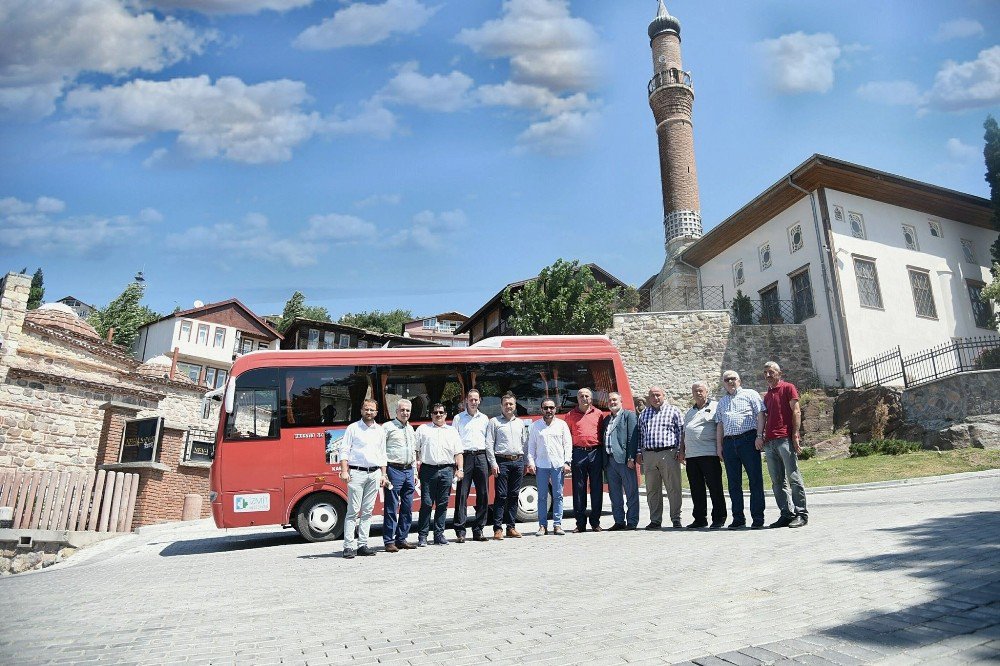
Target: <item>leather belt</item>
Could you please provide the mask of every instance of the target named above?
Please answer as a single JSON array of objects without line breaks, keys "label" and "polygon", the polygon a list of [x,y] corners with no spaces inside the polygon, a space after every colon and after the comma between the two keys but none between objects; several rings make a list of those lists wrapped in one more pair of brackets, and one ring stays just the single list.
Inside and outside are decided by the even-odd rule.
[{"label": "leather belt", "polygon": [[495,458],[500,461],[516,461],[521,459],[524,455],[514,455],[496,454]]},{"label": "leather belt", "polygon": [[381,468],[378,466],[368,467],[349,465],[349,469],[363,471],[371,473]]},{"label": "leather belt", "polygon": [[412,465],[392,462],[387,462],[388,466],[396,470],[405,471],[412,468]]},{"label": "leather belt", "polygon": [[750,434],[756,434],[756,429],[752,429],[736,435],[724,436],[724,441],[729,441],[743,438]]}]

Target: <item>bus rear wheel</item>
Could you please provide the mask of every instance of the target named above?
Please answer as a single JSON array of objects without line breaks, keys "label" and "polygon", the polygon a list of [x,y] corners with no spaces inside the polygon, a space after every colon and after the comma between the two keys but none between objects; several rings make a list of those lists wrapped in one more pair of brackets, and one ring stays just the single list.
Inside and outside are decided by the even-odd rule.
[{"label": "bus rear wheel", "polygon": [[299,504],[295,517],[295,528],[305,540],[312,542],[322,542],[340,539],[343,535],[346,513],[346,504],[342,499],[331,493],[316,493],[307,497]]}]

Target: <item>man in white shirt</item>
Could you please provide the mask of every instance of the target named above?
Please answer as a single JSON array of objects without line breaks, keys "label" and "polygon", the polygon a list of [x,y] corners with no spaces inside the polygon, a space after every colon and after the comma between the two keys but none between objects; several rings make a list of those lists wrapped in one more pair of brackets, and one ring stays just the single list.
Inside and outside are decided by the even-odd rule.
[{"label": "man in white shirt", "polygon": [[539,496],[538,504],[539,526],[536,536],[548,535],[548,522],[547,518],[548,504],[547,499],[550,483],[553,500],[553,534],[558,535],[566,534],[561,526],[563,510],[563,482],[565,474],[569,473],[572,456],[572,437],[568,426],[564,421],[555,417],[556,405],[554,399],[546,398],[541,403],[543,418],[533,423],[529,433],[526,473],[535,475]]},{"label": "man in white shirt", "polygon": [[[367,546],[373,510],[378,489],[386,484],[386,435],[382,427],[374,421],[377,411],[377,403],[370,398],[362,402],[362,419],[348,426],[340,443],[340,478],[348,483],[348,505],[345,523],[343,558],[350,559],[358,556],[375,556],[375,551]],[[355,539],[355,526],[358,526],[358,535]]]},{"label": "man in white shirt", "polygon": [[[495,466],[492,450],[486,446],[486,433],[490,418],[479,411],[480,395],[478,390],[472,389],[466,394],[465,409],[454,417],[452,425],[457,431],[462,443],[464,468],[462,477],[456,489],[454,520],[454,527],[458,543],[464,543],[468,523],[472,522],[473,541],[488,541],[483,532],[486,524],[489,501],[489,490],[488,486],[491,467]],[[467,517],[468,499],[473,484],[476,492],[475,507],[476,511],[475,518],[470,522]]]},{"label": "man in white shirt", "polygon": [[439,545],[449,545],[445,535],[446,514],[453,476],[459,479],[463,476],[463,461],[462,444],[457,431],[445,423],[446,411],[443,404],[435,403],[431,408],[432,422],[418,427],[416,431],[417,439],[418,473],[421,484],[421,502],[418,525],[418,547],[428,546],[427,539],[431,525],[431,510],[434,509],[434,544]]}]

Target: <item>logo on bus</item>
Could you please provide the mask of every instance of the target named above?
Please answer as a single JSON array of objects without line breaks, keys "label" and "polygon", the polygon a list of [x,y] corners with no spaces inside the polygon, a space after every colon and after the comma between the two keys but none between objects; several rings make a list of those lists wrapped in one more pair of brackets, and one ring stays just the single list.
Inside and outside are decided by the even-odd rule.
[{"label": "logo on bus", "polygon": [[234,495],[234,512],[265,512],[270,510],[270,495],[267,493],[258,494]]}]

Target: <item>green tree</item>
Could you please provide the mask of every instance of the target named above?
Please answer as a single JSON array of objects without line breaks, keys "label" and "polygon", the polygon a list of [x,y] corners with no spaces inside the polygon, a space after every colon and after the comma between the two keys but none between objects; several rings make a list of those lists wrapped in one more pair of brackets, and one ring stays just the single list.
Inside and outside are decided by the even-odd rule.
[{"label": "green tree", "polygon": [[103,308],[98,309],[89,316],[88,321],[96,330],[102,338],[107,339],[109,333],[113,328],[112,341],[117,344],[130,347],[138,335],[138,329],[142,326],[159,318],[159,314],[141,303],[145,288],[145,283],[135,281],[126,286],[122,293]]},{"label": "green tree", "polygon": [[513,311],[509,323],[517,335],[584,334],[603,334],[610,328],[615,307],[621,297],[620,289],[609,287],[598,281],[588,267],[579,265],[579,261],[568,261],[559,258],[554,264],[543,269],[537,278],[527,283],[519,291],[505,290],[501,301]]},{"label": "green tree", "polygon": [[296,290],[286,302],[282,314],[282,316],[277,325],[278,330],[283,333],[287,330],[295,318],[303,316],[302,314],[305,308],[305,296],[301,292]]},{"label": "green tree", "polygon": [[[992,218],[993,227],[998,231],[998,237],[991,247],[992,264],[992,282],[983,291],[982,298],[987,299],[992,299],[996,307],[1000,309],[1000,126],[991,114],[984,123],[985,135],[984,157],[986,168],[985,178],[991,188]],[[997,319],[995,315],[990,323],[997,328]]]},{"label": "green tree", "polygon": [[302,311],[301,317],[317,321],[327,322],[331,322],[332,320],[327,308],[320,306],[315,306],[305,305]]},{"label": "green tree", "polygon": [[355,313],[346,313],[338,319],[338,323],[356,327],[371,331],[381,332],[396,335],[402,335],[403,324],[414,319],[411,310],[396,309],[389,311],[372,310]]},{"label": "green tree", "polygon": [[43,273],[41,268],[38,268],[33,275],[30,288],[29,297],[27,305],[27,310],[32,310],[36,309],[42,304],[45,291],[43,284]]}]

